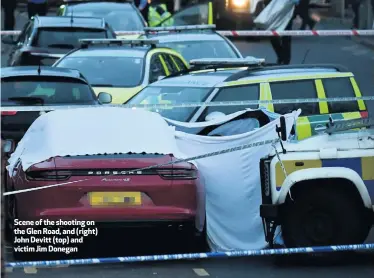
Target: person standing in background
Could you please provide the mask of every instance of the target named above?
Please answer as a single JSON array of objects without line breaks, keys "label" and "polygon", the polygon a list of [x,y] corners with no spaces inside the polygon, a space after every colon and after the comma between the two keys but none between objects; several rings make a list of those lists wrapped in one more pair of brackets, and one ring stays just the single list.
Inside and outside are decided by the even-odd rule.
[{"label": "person standing in background", "polygon": [[134,3],[137,8],[138,6],[138,8],[146,22],[148,23],[149,4],[148,2],[150,2],[147,0],[135,0]]},{"label": "person standing in background", "polygon": [[28,11],[28,15],[29,19],[36,15],[42,16],[46,16],[47,14],[48,7],[46,6],[48,5],[47,0],[28,0],[28,4],[27,7]]},{"label": "person standing in background", "polygon": [[[277,57],[277,64],[282,65],[286,65],[290,64],[291,60],[291,36],[284,36],[280,37],[276,36],[272,36],[270,40]],[[285,29],[285,31],[290,30],[292,30],[293,19],[295,18],[296,9],[295,7],[294,14],[291,19],[287,25]],[[265,0],[264,2],[265,6],[269,5],[271,1],[277,1],[275,0]],[[296,6],[299,2],[299,0],[292,0],[292,1]]]},{"label": "person standing in background", "polygon": [[302,24],[300,30],[305,30],[307,26],[312,30],[314,27],[316,23],[311,17],[309,13],[309,8],[310,0],[300,0],[299,4],[296,6],[295,11],[295,18],[298,14],[302,20]]},{"label": "person standing in background", "polygon": [[351,4],[352,10],[354,14],[354,16],[352,24],[352,29],[357,29],[359,28],[360,16],[360,8],[362,1],[363,0],[351,0]]},{"label": "person standing in background", "polygon": [[17,0],[2,0],[1,2],[1,6],[3,10],[4,14],[4,29],[8,31],[14,30],[15,26],[15,12],[17,5]]}]

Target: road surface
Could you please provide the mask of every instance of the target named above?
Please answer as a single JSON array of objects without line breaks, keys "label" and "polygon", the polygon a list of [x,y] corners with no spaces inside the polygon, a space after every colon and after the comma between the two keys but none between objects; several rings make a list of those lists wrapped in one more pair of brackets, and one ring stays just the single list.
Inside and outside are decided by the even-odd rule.
[{"label": "road surface", "polygon": [[[6,277],[15,278],[25,277],[29,274],[37,274],[39,278],[83,278],[87,277],[94,278],[110,278],[114,277],[143,278],[153,277],[166,278],[209,277],[222,278],[275,277],[280,278],[317,277],[350,277],[359,278],[374,277],[374,253],[359,253],[341,260],[338,265],[308,265],[304,266],[296,265],[291,259],[281,263],[269,257],[256,257],[176,262],[145,263],[86,266],[74,266],[45,269],[38,268],[12,269],[7,269]],[[292,63],[299,63],[304,60],[308,63],[337,63],[346,66],[355,74],[364,95],[374,95],[374,51],[348,38],[337,37],[325,38],[313,37],[309,38],[297,38],[293,39]],[[255,42],[237,41],[236,44],[245,56],[252,56],[265,57],[269,62],[277,60],[268,41]],[[316,29],[339,29],[339,26],[322,21]],[[17,14],[17,29],[21,29],[26,20],[26,14]],[[7,57],[6,53],[2,53],[1,66],[5,66]],[[367,242],[374,242],[374,233],[372,232]],[[374,112],[374,102],[368,104],[370,110]],[[12,259],[8,256],[8,260]]]}]

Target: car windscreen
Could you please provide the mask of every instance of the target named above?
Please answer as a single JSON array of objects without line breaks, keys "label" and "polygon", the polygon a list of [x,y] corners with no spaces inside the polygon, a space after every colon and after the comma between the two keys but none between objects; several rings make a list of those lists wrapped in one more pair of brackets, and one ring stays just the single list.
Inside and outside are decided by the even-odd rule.
[{"label": "car windscreen", "polygon": [[37,47],[54,48],[61,48],[72,49],[76,48],[80,46],[79,39],[96,39],[107,38],[107,31],[103,29],[77,28],[40,28],[34,41],[32,45]]},{"label": "car windscreen", "polygon": [[171,48],[177,51],[188,61],[193,59],[210,58],[238,58],[238,55],[234,51],[229,44],[224,41],[180,41],[176,42],[171,42],[159,43],[159,46]]},{"label": "car windscreen", "polygon": [[[172,87],[168,86],[162,87],[150,86],[145,88],[128,102],[126,104],[178,104],[188,102],[202,102],[206,100],[212,90],[211,88],[189,87]],[[185,122],[189,121],[194,114],[198,108],[194,107],[187,107],[183,108],[164,109],[158,110],[156,109],[152,110],[158,112],[164,117],[174,120],[178,121]]]},{"label": "car windscreen", "polygon": [[25,77],[10,77],[1,79],[1,106],[27,105],[70,104],[94,104],[98,102],[93,92],[87,84],[73,78],[38,76],[29,76]]},{"label": "car windscreen", "polygon": [[86,57],[65,57],[55,66],[60,67],[76,69],[82,73],[92,86],[111,87],[134,87],[140,85],[143,78],[143,58],[123,57],[117,57],[111,56],[107,57],[93,56],[88,56]]},{"label": "car windscreen", "polygon": [[116,31],[140,31],[144,29],[144,24],[140,16],[132,6],[128,4],[115,4],[115,5],[108,3],[83,3],[68,7],[66,15],[70,16],[73,10],[74,16],[93,17],[104,18],[107,23]]}]

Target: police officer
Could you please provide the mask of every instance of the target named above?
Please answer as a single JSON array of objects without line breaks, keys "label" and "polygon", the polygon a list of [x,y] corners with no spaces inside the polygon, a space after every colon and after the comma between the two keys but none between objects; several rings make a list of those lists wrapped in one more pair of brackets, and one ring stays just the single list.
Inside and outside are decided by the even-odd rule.
[{"label": "police officer", "polygon": [[316,23],[311,17],[309,13],[309,8],[310,0],[300,0],[299,4],[296,6],[295,11],[295,16],[298,15],[299,15],[302,20],[302,24],[300,30],[305,30],[308,25],[311,30],[314,28],[314,27]]},{"label": "police officer", "polygon": [[15,12],[17,4],[17,0],[5,0],[1,1],[1,6],[4,12],[4,29],[10,31],[10,30],[14,30],[15,26]]},{"label": "police officer", "polygon": [[30,19],[36,15],[42,16],[46,16],[47,12],[47,4],[48,6],[47,0],[28,0],[28,6],[27,4],[29,20]]},{"label": "police officer", "polygon": [[148,0],[134,0],[134,3],[137,8],[138,6],[138,8],[142,15],[144,19],[148,22],[149,5]]},{"label": "police officer", "polygon": [[170,18],[172,14],[168,11],[167,5],[164,2],[166,1],[157,1],[153,0],[150,5],[149,9],[148,20],[149,26],[153,27],[158,25],[162,22],[164,22],[160,25],[165,26],[172,26],[174,23],[174,19]]},{"label": "police officer", "polygon": [[[270,39],[273,48],[277,56],[277,64],[283,65],[287,65],[290,64],[291,60],[291,36],[284,36],[280,37],[274,36]],[[295,17],[296,8],[293,16],[291,19],[285,29],[286,30],[292,30],[292,26],[293,20]],[[272,1],[277,1],[275,0],[265,0],[265,6],[267,6]],[[296,4],[300,1],[297,0],[291,0]]]},{"label": "police officer", "polygon": [[352,28],[354,29],[358,29],[359,27],[360,12],[360,8],[362,1],[363,0],[351,0],[351,4],[352,10],[354,14],[354,16],[352,24]]}]

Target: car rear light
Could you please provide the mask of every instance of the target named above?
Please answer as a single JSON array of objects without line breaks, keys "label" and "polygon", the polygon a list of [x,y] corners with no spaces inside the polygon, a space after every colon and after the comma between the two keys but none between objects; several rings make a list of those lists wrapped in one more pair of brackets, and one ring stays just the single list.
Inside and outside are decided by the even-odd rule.
[{"label": "car rear light", "polygon": [[17,111],[2,111],[1,114],[1,116],[10,116],[18,114],[17,113]]},{"label": "car rear light", "polygon": [[368,118],[368,111],[361,111],[360,113],[362,118]]},{"label": "car rear light", "polygon": [[31,172],[26,172],[26,176],[28,180],[37,181],[37,180],[40,181],[59,180],[65,180],[69,179],[72,173],[69,171],[29,171]]},{"label": "car rear light", "polygon": [[156,170],[160,177],[167,180],[189,180],[196,179],[197,177],[197,171],[193,169],[159,169],[161,170]]}]

